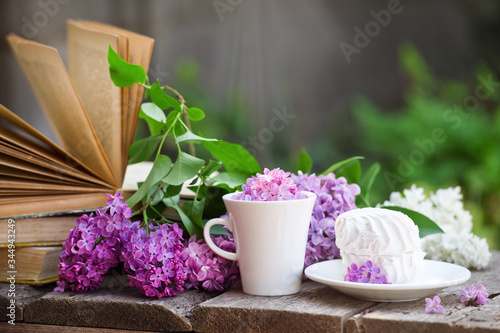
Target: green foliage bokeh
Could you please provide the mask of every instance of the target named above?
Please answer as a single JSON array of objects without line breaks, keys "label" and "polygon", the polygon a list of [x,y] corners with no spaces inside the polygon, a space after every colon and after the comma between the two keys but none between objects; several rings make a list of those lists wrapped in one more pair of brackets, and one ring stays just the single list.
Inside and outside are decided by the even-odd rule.
[{"label": "green foliage bokeh", "polygon": [[405,98],[405,104],[402,108],[388,112],[363,97],[357,98],[351,107],[363,137],[356,143],[361,154],[376,159],[382,164],[384,170],[375,189],[387,196],[390,190],[400,191],[414,183],[431,191],[450,186],[461,186],[466,206],[472,212],[474,225],[473,232],[482,237],[487,237],[490,246],[500,249],[500,178],[498,174],[500,168],[500,83],[492,71],[483,65],[478,65],[474,81],[468,84],[460,82],[439,79],[434,76],[417,50],[411,44],[404,44],[400,50],[400,58],[401,70],[408,82]]},{"label": "green foliage bokeh", "polygon": [[[416,48],[410,44],[405,44],[400,47],[399,59],[401,72],[404,77],[405,91],[403,106],[396,109],[383,109],[364,97],[355,98],[350,107],[350,114],[336,118],[348,123],[344,128],[355,128],[357,135],[346,141],[341,138],[349,133],[340,129],[335,133],[325,133],[314,145],[305,147],[313,158],[311,172],[321,173],[325,166],[353,155],[366,156],[362,166],[364,170],[374,163],[380,163],[380,173],[373,184],[370,199],[371,204],[382,203],[392,191],[401,191],[414,183],[425,188],[428,192],[451,186],[461,186],[466,208],[472,212],[474,225],[473,232],[487,239],[492,248],[500,249],[500,178],[497,174],[500,169],[500,83],[493,71],[483,64],[477,64],[475,77],[468,82],[441,79],[435,76]],[[199,81],[202,74],[196,61],[185,59],[179,62],[175,75],[176,85],[197,105],[202,105],[212,115],[204,127],[205,135],[222,137],[230,141],[242,140],[252,132],[247,120],[249,116],[248,105],[237,90],[226,92],[222,100],[209,95]],[[270,161],[274,165],[292,171],[297,169],[296,163],[301,147],[297,147],[298,155],[289,157],[290,165],[282,165],[281,161]],[[278,142],[273,142],[269,148],[276,151]]]}]

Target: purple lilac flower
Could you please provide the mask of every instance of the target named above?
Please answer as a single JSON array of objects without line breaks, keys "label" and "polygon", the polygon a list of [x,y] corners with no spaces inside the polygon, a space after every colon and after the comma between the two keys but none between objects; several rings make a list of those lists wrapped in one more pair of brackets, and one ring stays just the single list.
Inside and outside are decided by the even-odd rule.
[{"label": "purple lilac flower", "polygon": [[474,285],[469,286],[471,287],[467,287],[459,291],[462,296],[460,300],[460,302],[464,302],[473,301],[477,297],[477,293],[476,289]]},{"label": "purple lilac flower", "polygon": [[307,198],[307,196],[298,189],[292,178],[289,178],[291,172],[285,172],[278,168],[271,170],[264,168],[264,174],[258,174],[247,179],[246,184],[242,184],[242,192],[232,197],[237,200],[252,201],[276,201],[300,199]]},{"label": "purple lilac flower", "polygon": [[70,230],[68,238],[63,244],[63,251],[60,257],[61,262],[58,266],[60,270],[57,286],[54,290],[61,292],[68,289],[79,292],[98,289],[104,278],[103,275],[121,262],[121,250],[123,243],[119,233],[123,226],[130,223],[129,219],[132,215],[131,209],[122,200],[123,198],[119,192],[114,195],[108,194],[107,206],[103,209],[97,210],[89,215],[85,214],[78,218],[74,229]]},{"label": "purple lilac flower", "polygon": [[311,222],[308,234],[308,241],[306,246],[305,267],[320,261],[336,259],[340,258],[340,252],[338,248],[335,244],[335,222],[338,216],[342,213],[356,208],[355,201],[355,196],[361,193],[358,184],[348,184],[346,179],[343,177],[336,178],[333,172],[327,175],[317,176],[315,174],[307,175],[299,171],[298,175],[291,175],[292,179],[296,182],[298,190],[314,192],[317,196],[311,219]]},{"label": "purple lilac flower", "polygon": [[357,282],[361,279],[363,273],[362,272],[355,263],[352,263],[350,267],[347,268],[347,273],[344,277],[344,281]]},{"label": "purple lilac flower", "polygon": [[477,296],[476,303],[479,305],[483,305],[487,304],[490,300],[488,293],[487,294],[486,289],[481,283],[477,288]]},{"label": "purple lilac flower", "polygon": [[[237,262],[229,260],[219,256],[212,251],[210,249],[203,239],[196,242],[196,237],[192,236],[189,240],[185,248],[181,254],[181,258],[185,264],[187,277],[186,286],[188,288],[203,289],[207,291],[221,291],[229,289],[233,284],[239,280],[239,270]],[[235,245],[233,239],[228,236],[212,236],[213,239],[217,246],[224,250],[231,252],[235,252]]]},{"label": "purple lilac flower", "polygon": [[386,280],[386,276],[380,274],[381,272],[380,268],[372,265],[374,264],[369,260],[364,263],[366,264],[359,267],[353,262],[350,267],[347,268],[347,272],[344,277],[344,281],[365,283],[382,284],[392,284]]},{"label": "purple lilac flower", "polygon": [[177,224],[170,225],[164,224],[160,226],[149,225],[150,234],[148,235],[145,228],[139,228],[139,222],[135,222],[128,226],[125,226],[122,233],[122,239],[130,239],[126,246],[123,247],[122,254],[124,265],[130,279],[130,286],[140,289],[143,294],[149,297],[155,297],[159,298],[176,296],[177,291],[183,292],[185,281],[187,278],[185,271],[184,264],[180,257],[185,247],[182,241],[182,231]]},{"label": "purple lilac flower", "polygon": [[425,299],[426,303],[425,310],[426,313],[431,313],[435,312],[440,314],[443,313],[444,307],[440,304],[441,302],[440,296],[436,295],[432,298],[434,299],[426,298]]},{"label": "purple lilac flower", "polygon": [[484,285],[480,284],[476,289],[474,285],[472,285],[461,290],[460,289],[460,293],[462,296],[459,302],[466,302],[470,305],[483,305],[487,304],[490,300],[490,298],[488,298],[488,294]]}]

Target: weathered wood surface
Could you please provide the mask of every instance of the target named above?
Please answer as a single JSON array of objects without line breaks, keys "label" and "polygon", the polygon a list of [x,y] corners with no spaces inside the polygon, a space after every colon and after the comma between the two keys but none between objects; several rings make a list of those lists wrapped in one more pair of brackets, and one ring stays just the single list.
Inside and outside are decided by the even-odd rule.
[{"label": "weathered wood surface", "polygon": [[[16,285],[16,327],[8,324],[7,310],[9,285],[0,283],[0,332],[48,332],[57,331],[78,333],[136,331],[261,332],[389,332],[500,332],[500,291],[500,252],[495,251],[488,270],[473,272],[470,280],[461,285],[448,288],[439,293],[444,307],[444,314],[425,314],[425,300],[399,303],[376,303],[359,300],[343,294],[323,285],[310,281],[305,281],[299,294],[276,297],[262,297],[245,295],[238,286],[223,294],[212,294],[190,290],[171,299],[152,299],[144,297],[139,291],[125,285],[127,280],[123,273],[114,271],[107,279],[100,290],[81,294],[72,292],[58,293],[52,291],[54,285],[39,287]],[[492,299],[489,303],[481,307],[465,306],[460,302],[459,290],[472,284],[484,284]]]},{"label": "weathered wood surface", "polygon": [[343,324],[349,317],[376,304],[377,303],[362,301],[345,295],[329,287],[308,280],[302,286],[300,293],[293,295],[274,297],[253,296],[245,295],[240,288],[236,288],[201,304],[194,311],[193,327],[196,331],[205,332],[284,332],[292,330],[298,332],[338,332],[342,330]]},{"label": "weathered wood surface", "polygon": [[191,319],[194,307],[216,295],[208,293],[191,290],[180,293],[175,297],[158,299],[146,297],[140,293],[138,289],[130,287],[126,285],[127,280],[124,271],[118,273],[115,270],[112,279],[105,280],[100,290],[82,293],[64,292],[50,292],[26,305],[24,309],[24,322],[32,323],[67,326],[111,328],[129,330],[162,331],[192,331]]},{"label": "weathered wood surface", "polygon": [[83,327],[67,326],[49,325],[35,324],[23,323],[19,323],[14,326],[4,322],[5,323],[0,323],[0,332],[5,333],[15,333],[19,332],[28,333],[91,333],[133,333],[133,332],[150,333],[154,331],[134,331],[130,330],[108,329],[103,328]]},{"label": "weathered wood surface", "polygon": [[[483,271],[473,271],[470,279],[465,283],[445,289],[439,293],[444,307],[443,314],[428,314],[424,312],[425,304],[425,299],[402,303],[381,303],[368,311],[357,315],[349,319],[347,326],[347,333],[362,332],[432,332],[500,332],[500,297],[496,297],[500,295],[500,252],[496,251],[493,255],[489,267]],[[471,285],[483,284],[493,299],[485,306],[466,306],[460,302],[460,295],[459,290]]]}]

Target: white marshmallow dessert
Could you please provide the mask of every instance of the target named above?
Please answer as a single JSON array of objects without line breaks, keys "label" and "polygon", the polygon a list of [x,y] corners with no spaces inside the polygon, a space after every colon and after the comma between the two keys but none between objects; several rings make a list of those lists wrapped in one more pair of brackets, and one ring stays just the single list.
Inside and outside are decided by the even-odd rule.
[{"label": "white marshmallow dessert", "polygon": [[379,208],[362,208],[345,212],[338,217],[335,224],[336,244],[340,251],[342,259],[344,274],[353,263],[360,267],[370,260],[374,266],[378,266],[388,282],[395,284],[407,283],[414,279],[420,272],[425,253],[420,248],[419,229],[408,216],[400,212]]}]

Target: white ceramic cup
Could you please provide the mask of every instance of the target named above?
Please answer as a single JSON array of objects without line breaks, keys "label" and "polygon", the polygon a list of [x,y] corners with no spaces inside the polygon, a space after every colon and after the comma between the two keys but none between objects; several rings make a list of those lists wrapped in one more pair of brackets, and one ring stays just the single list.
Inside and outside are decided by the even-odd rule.
[{"label": "white ceramic cup", "polygon": [[[315,193],[302,191],[309,197],[304,199],[277,201],[247,201],[231,199],[236,193],[227,194],[222,197],[229,215],[229,220],[218,218],[209,220],[204,228],[204,238],[209,247],[218,255],[231,260],[238,261],[242,283],[243,293],[266,296],[285,295],[299,292],[301,286],[306,245],[311,216],[316,197]],[[215,245],[210,236],[210,228],[216,224],[224,225],[230,229],[233,233],[235,241],[236,253],[232,253],[221,249]]]}]

